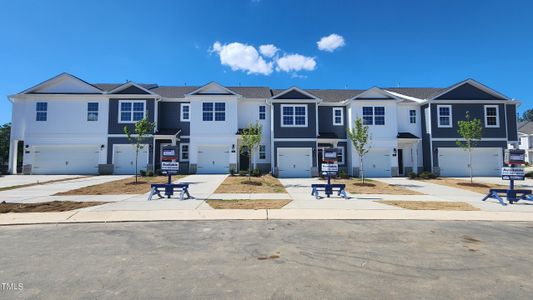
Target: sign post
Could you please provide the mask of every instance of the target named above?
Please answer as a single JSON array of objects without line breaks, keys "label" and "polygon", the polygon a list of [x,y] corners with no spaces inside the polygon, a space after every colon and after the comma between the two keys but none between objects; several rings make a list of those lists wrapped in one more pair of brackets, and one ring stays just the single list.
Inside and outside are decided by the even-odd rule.
[{"label": "sign post", "polygon": [[344,198],[346,198],[345,188],[345,184],[331,184],[331,177],[334,176],[336,177],[338,173],[338,165],[337,161],[338,153],[338,149],[334,148],[328,148],[323,150],[323,162],[321,165],[322,174],[327,178],[327,184],[312,184],[312,195],[319,199],[318,190],[324,190],[324,192],[328,198],[333,194],[334,189],[338,189],[338,194]]},{"label": "sign post", "polygon": [[151,187],[152,189],[148,199],[150,201],[155,193],[161,198],[163,198],[160,192],[164,190],[164,195],[169,199],[173,195],[175,190],[180,190],[180,199],[183,200],[185,195],[190,199],[190,195],[188,191],[188,184],[184,183],[178,184],[172,184],[172,175],[178,174],[179,170],[179,163],[177,160],[177,146],[165,146],[162,150],[161,165],[161,169],[162,173],[168,175],[168,180],[166,184],[152,184]]}]

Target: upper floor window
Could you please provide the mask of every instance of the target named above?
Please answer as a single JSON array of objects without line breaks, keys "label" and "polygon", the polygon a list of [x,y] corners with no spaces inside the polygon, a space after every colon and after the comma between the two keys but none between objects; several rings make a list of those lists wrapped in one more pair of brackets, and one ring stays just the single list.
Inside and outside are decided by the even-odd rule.
[{"label": "upper floor window", "polygon": [[181,104],[181,109],[180,120],[183,121],[190,121],[190,104]]},{"label": "upper floor window", "polygon": [[266,146],[264,145],[260,145],[259,148],[259,159],[266,159]]},{"label": "upper floor window", "polygon": [[120,119],[119,119],[121,123],[134,123],[141,120],[145,117],[145,101],[140,101],[120,100],[119,103],[120,112],[119,110]]},{"label": "upper floor window", "polygon": [[36,105],[36,121],[47,121],[47,102],[37,102]]},{"label": "upper floor window", "polygon": [[370,106],[366,107],[363,107],[363,124],[366,125],[385,125],[385,107],[379,106],[374,107]]},{"label": "upper floor window", "polygon": [[180,144],[180,161],[188,161],[189,159],[189,144]]},{"label": "upper floor window", "polygon": [[444,127],[444,128],[448,127],[452,127],[452,116],[451,105],[437,105],[438,121],[438,127]]},{"label": "upper floor window", "polygon": [[259,107],[259,120],[265,120],[266,118],[266,106],[262,105],[260,106]]},{"label": "upper floor window", "polygon": [[87,108],[87,121],[98,121],[99,107],[99,103],[95,102],[89,102]]},{"label": "upper floor window", "polygon": [[203,104],[202,102],[203,117],[203,121],[225,121],[225,103],[223,102],[204,102]]},{"label": "upper floor window", "polygon": [[282,115],[281,113],[282,123],[282,127],[307,127],[307,105],[281,105]]},{"label": "upper floor window", "polygon": [[494,128],[500,127],[499,126],[499,113],[498,106],[496,105],[486,105],[484,106],[485,116],[485,127]]},{"label": "upper floor window", "polygon": [[409,120],[410,124],[415,124],[416,122],[416,110],[412,109],[413,110],[409,110]]},{"label": "upper floor window", "polygon": [[344,112],[343,108],[339,107],[335,107],[334,109],[333,107],[333,125],[342,126],[344,122],[344,118],[343,116]]}]

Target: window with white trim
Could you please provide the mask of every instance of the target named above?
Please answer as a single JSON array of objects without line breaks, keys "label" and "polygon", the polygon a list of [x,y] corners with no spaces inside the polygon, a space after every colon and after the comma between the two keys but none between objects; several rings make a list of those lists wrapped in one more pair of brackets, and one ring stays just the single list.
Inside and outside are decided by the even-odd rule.
[{"label": "window with white trim", "polygon": [[263,159],[262,160],[266,159],[266,146],[264,145],[260,145],[259,148],[259,159]]},{"label": "window with white trim", "polygon": [[342,126],[344,123],[344,112],[343,108],[339,107],[334,107],[333,110],[333,125],[338,126]]},{"label": "window with white trim", "polygon": [[282,113],[281,115],[282,127],[307,127],[307,105],[281,105],[281,109]]},{"label": "window with white trim", "polygon": [[203,102],[202,105],[202,111],[203,121],[225,121],[225,103],[223,102]]},{"label": "window with white trim", "polygon": [[89,102],[87,106],[87,121],[98,121],[99,107],[99,103],[95,102]]},{"label": "window with white trim", "polygon": [[498,128],[499,126],[499,110],[498,105],[486,105],[484,106],[485,118],[485,127],[490,128]]},{"label": "window with white trim", "polygon": [[145,101],[141,101],[119,100],[119,123],[134,123],[141,120],[145,118]]},{"label": "window with white trim", "polygon": [[259,107],[259,120],[265,120],[266,118],[266,106],[262,105],[260,106]]},{"label": "window with white trim", "polygon": [[338,150],[337,155],[337,163],[340,165],[344,165],[344,161],[345,157],[344,152],[344,147],[337,147]]},{"label": "window with white trim", "polygon": [[188,161],[189,159],[189,144],[183,143],[181,144],[180,145],[180,162],[183,161]]},{"label": "window with white trim", "polygon": [[190,121],[190,104],[186,103],[188,104],[181,104],[180,120],[186,122]]},{"label": "window with white trim", "polygon": [[437,105],[438,126],[438,127],[445,128],[450,128],[453,126],[452,123],[452,112],[451,105]]},{"label": "window with white trim", "polygon": [[36,105],[36,121],[47,121],[47,102],[37,102]]},{"label": "window with white trim", "polygon": [[412,109],[413,110],[409,110],[409,120],[410,124],[415,124],[416,122],[416,110]]},{"label": "window with white trim", "polygon": [[364,106],[366,107],[362,107],[363,113],[363,125],[385,125],[385,107],[381,106],[371,107],[373,106]]}]

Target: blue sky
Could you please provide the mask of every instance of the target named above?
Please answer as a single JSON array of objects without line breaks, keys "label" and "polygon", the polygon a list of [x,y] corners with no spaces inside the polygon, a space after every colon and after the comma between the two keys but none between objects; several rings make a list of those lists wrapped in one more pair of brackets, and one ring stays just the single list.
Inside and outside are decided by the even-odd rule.
[{"label": "blue sky", "polygon": [[[226,85],[265,85],[280,89],[294,85],[306,88],[368,88],[372,86],[417,86],[442,87],[472,77],[504,94],[523,101],[520,111],[531,107],[530,89],[533,82],[533,3],[526,1],[311,1],[240,0],[230,1],[99,1],[34,1],[3,1],[0,15],[0,124],[11,119],[11,107],[5,96],[16,93],[62,72],[68,72],[90,82],[123,82],[127,80],[164,85],[200,85],[214,80]],[[332,34],[342,37],[344,45],[336,48],[330,52],[318,49],[317,41]],[[260,52],[260,45],[274,45],[278,50],[272,58]],[[343,44],[333,37],[333,46]]]}]

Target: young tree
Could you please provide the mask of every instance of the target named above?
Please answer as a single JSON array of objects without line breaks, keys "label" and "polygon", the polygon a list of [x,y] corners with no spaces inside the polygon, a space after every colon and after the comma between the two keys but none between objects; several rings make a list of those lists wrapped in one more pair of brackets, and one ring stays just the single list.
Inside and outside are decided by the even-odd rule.
[{"label": "young tree", "polygon": [[[1,126],[0,127],[0,167],[6,165],[8,163],[9,151],[10,143],[10,139],[11,123],[7,123]],[[0,174],[2,169],[0,168]]]},{"label": "young tree", "polygon": [[249,168],[248,177],[251,181],[252,163],[252,159],[255,153],[258,149],[260,145],[262,137],[262,126],[258,121],[254,124],[249,124],[247,128],[243,129],[241,136],[242,138],[242,144],[240,149],[241,153],[247,150],[249,158]]},{"label": "young tree", "polygon": [[465,120],[458,121],[458,134],[466,141],[462,142],[456,139],[457,146],[462,148],[464,151],[468,151],[469,159],[469,164],[468,164],[470,179],[470,183],[473,184],[472,157],[472,148],[481,140],[483,127],[480,119],[475,118],[471,119],[468,111],[466,114]]},{"label": "young tree", "polygon": [[360,165],[360,177],[363,183],[365,182],[363,158],[365,154],[367,154],[370,149],[368,145],[370,140],[370,136],[368,132],[369,127],[363,124],[362,118],[357,118],[354,122],[355,127],[351,129],[347,129],[347,134],[353,145],[355,150],[359,157]]},{"label": "young tree", "polygon": [[124,127],[124,131],[127,136],[129,141],[134,144],[136,152],[135,155],[135,183],[138,183],[138,159],[139,151],[144,148],[144,142],[148,134],[152,133],[155,127],[155,123],[150,122],[148,119],[148,114],[147,112],[145,118],[135,123],[134,132],[135,133],[131,133],[129,127],[127,126]]}]

